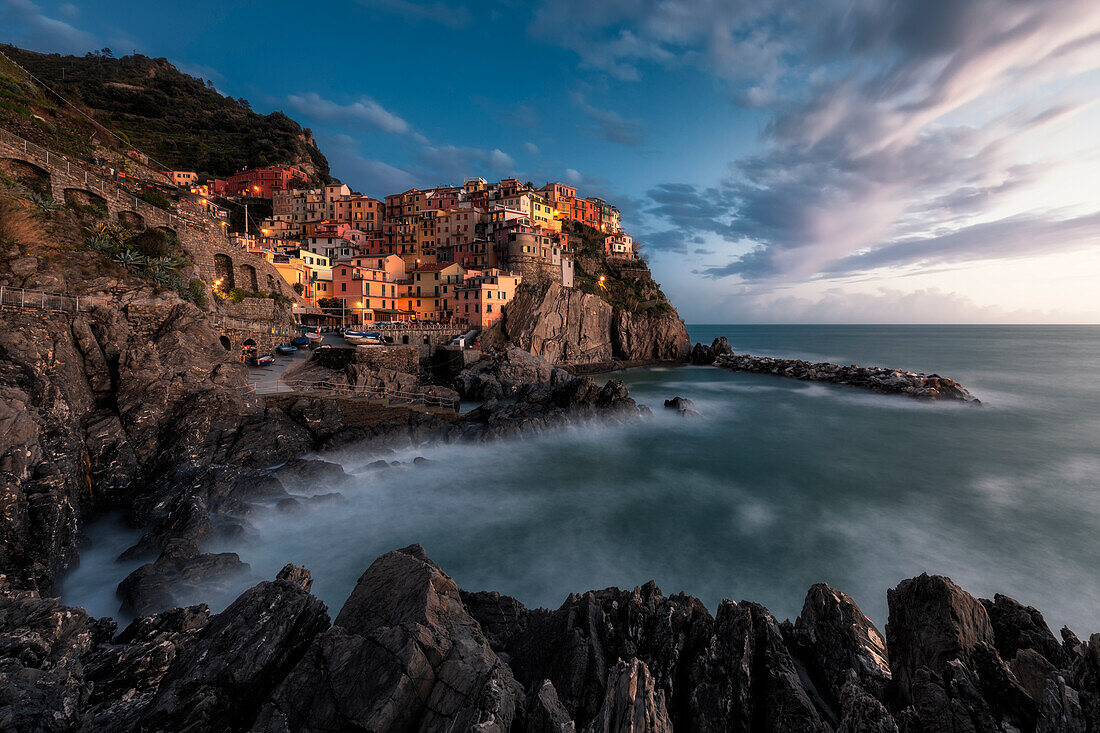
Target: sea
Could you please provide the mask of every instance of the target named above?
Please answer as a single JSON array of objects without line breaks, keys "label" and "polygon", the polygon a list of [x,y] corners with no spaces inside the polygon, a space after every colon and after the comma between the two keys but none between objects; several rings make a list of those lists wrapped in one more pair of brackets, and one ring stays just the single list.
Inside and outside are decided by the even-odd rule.
[{"label": "sea", "polygon": [[[841,387],[691,365],[644,368],[598,377],[624,380],[633,398],[653,409],[651,418],[626,426],[572,425],[535,437],[486,444],[427,447],[390,454],[355,448],[319,457],[341,463],[355,478],[338,501],[287,514],[261,507],[247,536],[219,549],[238,553],[251,570],[216,586],[196,586],[186,602],[207,602],[217,611],[250,585],[273,576],[287,562],[307,566],[314,575],[313,591],[336,613],[363,572],[380,554],[418,542],[464,590],[496,590],[530,605],[557,608],[570,593],[609,587],[632,588],[653,579],[667,595],[682,591],[700,598],[712,611],[723,598],[760,601],[781,619],[798,616],[808,587],[821,581],[849,594],[881,629],[888,617],[886,590],[919,573],[944,574],[975,596],[1007,595],[1041,610],[1055,634],[1064,623],[1083,638],[1100,629],[1100,326],[783,326],[695,325],[688,328],[694,342],[726,335],[735,352],[922,371],[955,378],[981,400],[982,406],[924,402]],[[96,615],[120,616],[113,588],[139,563],[117,563],[114,558],[138,536],[117,517],[103,516],[88,524],[80,566],[59,585],[61,598]],[[694,401],[698,415],[684,417],[663,408],[663,401],[677,395]],[[387,471],[359,469],[379,457],[404,464]],[[304,493],[328,493],[334,487],[318,485]],[[408,465],[418,455],[431,462]]]}]

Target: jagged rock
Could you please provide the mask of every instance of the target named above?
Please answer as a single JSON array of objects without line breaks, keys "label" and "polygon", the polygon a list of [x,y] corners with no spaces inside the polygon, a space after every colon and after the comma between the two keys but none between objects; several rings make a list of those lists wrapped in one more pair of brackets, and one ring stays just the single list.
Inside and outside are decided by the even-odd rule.
[{"label": "jagged rock", "polygon": [[32,593],[19,596],[0,596],[0,730],[37,732],[73,730],[79,725],[83,707],[89,699],[91,687],[83,678],[81,657],[98,641],[109,637],[113,627],[98,624],[81,609],[67,608],[54,599],[43,599]]},{"label": "jagged rock", "polygon": [[639,313],[615,309],[600,297],[552,283],[545,287],[521,287],[510,303],[497,327],[502,342],[511,342],[551,363],[606,363],[613,359],[638,360],[685,360],[691,350],[686,328],[674,310]]},{"label": "jagged rock", "polygon": [[465,611],[456,583],[429,560],[422,547],[413,546],[381,556],[363,574],[329,631],[322,633],[264,706],[253,729],[259,731],[290,731],[347,729],[444,731],[451,730],[509,731],[516,720],[522,716],[523,692],[506,665],[494,654],[476,621]]},{"label": "jagged rock", "polygon": [[463,370],[454,378],[454,385],[457,391],[464,399],[479,400],[500,399],[514,396],[521,386],[552,386],[566,381],[572,377],[568,372],[554,367],[541,357],[533,355],[519,348],[509,348],[497,356],[484,358]]},{"label": "jagged rock", "polygon": [[605,421],[628,421],[648,413],[647,408],[638,406],[620,381],[610,380],[600,388],[590,377],[572,377],[553,386],[523,385],[517,390],[515,402],[511,404],[487,403],[463,416],[462,420],[455,424],[448,436],[448,440],[484,440],[514,437],[521,434],[532,434],[569,422],[575,422],[599,418]]},{"label": "jagged rock", "polygon": [[722,336],[714,339],[710,347],[711,354],[716,357],[732,354],[732,349],[726,336]]},{"label": "jagged rock", "polygon": [[664,409],[675,410],[679,416],[684,417],[698,416],[699,412],[693,408],[695,404],[692,400],[678,396],[674,398],[664,401]]},{"label": "jagged rock", "polygon": [[673,727],[668,717],[663,690],[657,689],[645,663],[633,657],[629,662],[621,660],[609,671],[604,702],[594,721],[585,729],[589,733],[672,733]]},{"label": "jagged rock", "polygon": [[523,733],[574,733],[576,728],[568,713],[560,702],[553,684],[548,680],[544,680],[527,705],[526,725]]},{"label": "jagged rock", "polygon": [[341,465],[317,459],[291,459],[274,471],[274,476],[285,486],[299,489],[306,488],[310,489],[321,488],[329,489],[336,488],[344,484],[349,478]]},{"label": "jagged rock", "polygon": [[840,705],[842,717],[837,729],[837,733],[898,733],[897,724],[888,710],[881,701],[864,690],[853,675],[840,692]]},{"label": "jagged rock", "polygon": [[981,599],[982,604],[986,610],[993,628],[996,647],[1002,658],[1012,660],[1020,650],[1030,649],[1041,655],[1053,666],[1064,667],[1068,662],[1065,651],[1060,643],[1056,640],[1039,611],[1000,594],[996,594],[993,600]]},{"label": "jagged rock", "polygon": [[916,578],[906,580],[887,592],[889,619],[886,630],[887,644],[891,669],[903,700],[908,700],[914,677],[922,667],[937,675],[942,674],[950,662],[958,659],[969,665],[974,647],[980,643],[994,645],[993,629],[984,606],[945,577],[923,574]]},{"label": "jagged rock", "polygon": [[137,728],[137,718],[152,698],[166,673],[180,651],[192,643],[209,621],[209,609],[204,605],[173,609],[160,614],[136,619],[109,644],[101,644],[83,660],[85,678],[91,683],[91,694],[84,728],[91,730],[128,730]]},{"label": "jagged rock", "polygon": [[849,596],[824,584],[814,584],[807,594],[802,611],[793,627],[792,636],[800,658],[810,671],[822,693],[828,697],[835,707],[839,704],[842,690],[849,682],[849,676],[853,671],[859,686],[880,699],[884,696],[891,677],[885,639]]},{"label": "jagged rock", "polygon": [[237,553],[200,553],[195,543],[187,540],[171,540],[155,562],[144,565],[130,573],[118,586],[117,595],[122,600],[122,612],[135,615],[146,615],[163,611],[178,605],[201,584],[239,574],[249,569],[249,565],[240,561]]},{"label": "jagged rock", "polygon": [[694,365],[709,365],[714,363],[715,355],[711,349],[701,343],[696,343],[692,348],[689,355],[690,362]]},{"label": "jagged rock", "polygon": [[223,612],[213,617],[194,641],[174,661],[167,671],[155,697],[141,715],[140,724],[145,730],[184,730],[221,731],[242,730],[251,725],[262,704],[291,668],[297,664],[316,636],[330,626],[326,606],[310,594],[311,578],[308,571],[288,564],[273,582],[263,582],[245,592]]}]

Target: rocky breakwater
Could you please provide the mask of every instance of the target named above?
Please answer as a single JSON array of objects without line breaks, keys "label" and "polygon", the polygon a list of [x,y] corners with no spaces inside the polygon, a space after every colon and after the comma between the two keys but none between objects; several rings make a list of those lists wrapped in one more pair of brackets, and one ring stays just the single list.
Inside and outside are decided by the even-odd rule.
[{"label": "rocky breakwater", "polygon": [[939,401],[958,401],[980,406],[980,401],[954,380],[934,374],[928,374],[878,367],[845,366],[831,363],[813,363],[801,360],[793,360],[728,353],[715,356],[712,363],[716,366],[740,372],[775,375],[805,381],[821,382],[855,387],[885,394],[899,394],[922,400]]},{"label": "rocky breakwater", "polygon": [[666,596],[652,582],[628,591],[614,588],[569,595],[557,610],[529,609],[515,599],[492,592],[465,592],[416,545],[385,554],[367,568],[332,623],[325,606],[310,594],[310,572],[292,566],[245,592],[220,615],[197,605],[137,619],[119,634],[113,623],[30,592],[0,592],[0,729],[25,731],[156,730],[285,732],[314,731],[478,731],[506,733],[725,731],[1086,733],[1100,729],[1100,634],[1083,643],[1067,628],[1057,640],[1037,611],[1005,596],[977,599],[944,577],[921,575],[888,591],[889,618],[884,635],[847,595],[822,583],[810,588],[798,619],[781,622],[757,602],[724,600],[713,614],[697,599],[683,594]]},{"label": "rocky breakwater", "polygon": [[509,342],[553,364],[602,364],[618,360],[632,362],[657,361],[685,361],[691,346],[685,325],[671,306],[641,310],[628,310],[616,307],[599,297],[576,288],[567,288],[555,283],[534,286],[522,286],[505,310],[503,319],[483,336],[483,343],[502,345]]}]

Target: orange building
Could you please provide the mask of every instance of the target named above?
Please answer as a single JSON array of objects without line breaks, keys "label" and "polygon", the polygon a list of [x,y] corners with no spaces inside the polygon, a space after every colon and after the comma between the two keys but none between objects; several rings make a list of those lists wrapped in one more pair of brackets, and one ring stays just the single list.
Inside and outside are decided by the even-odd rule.
[{"label": "orange building", "polygon": [[333,263],[333,295],[344,302],[346,319],[349,324],[359,324],[407,320],[412,317],[412,313],[401,311],[399,285],[404,276],[404,265],[399,257],[387,256],[383,257],[357,257]]},{"label": "orange building", "polygon": [[428,263],[409,271],[403,283],[405,292],[401,305],[403,309],[415,312],[417,320],[436,322],[443,322],[451,320],[453,313],[454,290],[463,280],[466,270],[456,263]]},{"label": "orange building", "polygon": [[488,328],[500,320],[503,315],[505,306],[513,299],[517,287],[522,280],[520,276],[506,274],[499,270],[489,270],[481,274],[468,278],[454,289],[454,316],[458,321],[482,328]]}]

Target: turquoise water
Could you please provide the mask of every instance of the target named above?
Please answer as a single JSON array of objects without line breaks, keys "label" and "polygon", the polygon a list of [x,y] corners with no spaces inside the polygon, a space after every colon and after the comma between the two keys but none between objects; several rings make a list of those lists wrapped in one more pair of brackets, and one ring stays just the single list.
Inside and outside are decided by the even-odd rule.
[{"label": "turquoise water", "polygon": [[[975,594],[1005,593],[1043,610],[1053,629],[1067,623],[1081,635],[1100,629],[1100,381],[1100,327],[692,326],[693,341],[725,334],[738,352],[915,369],[955,377],[986,404],[982,407],[925,403],[838,387],[690,366],[635,370],[623,375],[636,399],[652,407],[655,415],[638,427],[572,427],[535,439],[478,446],[447,446],[390,456],[403,461],[422,454],[435,461],[428,466],[360,474],[342,502],[292,516],[260,513],[252,541],[231,547],[254,567],[233,592],[293,561],[312,568],[316,594],[338,609],[365,567],[380,553],[418,541],[464,589],[496,589],[532,605],[558,606],[569,592],[611,586],[632,587],[653,578],[667,594],[682,590],[700,597],[712,610],[723,597],[761,601],[781,618],[797,616],[807,587],[822,580],[849,593],[880,626],[886,619],[885,591],[902,579],[925,571],[946,574]],[[130,569],[89,560],[61,587],[64,599],[110,615],[118,606],[107,590]],[[92,527],[92,542],[102,559],[128,542],[114,526]],[[662,410],[660,402],[678,394],[694,400],[702,416],[685,420]],[[361,450],[328,457],[353,469],[376,457]],[[233,593],[211,591],[204,599],[223,605]]]}]

